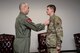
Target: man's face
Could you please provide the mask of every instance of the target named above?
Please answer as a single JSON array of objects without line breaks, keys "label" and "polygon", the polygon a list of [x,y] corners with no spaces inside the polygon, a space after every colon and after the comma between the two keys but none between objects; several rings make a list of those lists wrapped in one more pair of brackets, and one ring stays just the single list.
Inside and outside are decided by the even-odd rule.
[{"label": "man's face", "polygon": [[47,12],[46,10],[47,15],[51,15],[52,12],[54,12],[53,9],[52,9],[49,7],[47,7]]},{"label": "man's face", "polygon": [[29,13],[29,6],[26,4],[22,6],[22,9],[26,15],[27,14]]}]

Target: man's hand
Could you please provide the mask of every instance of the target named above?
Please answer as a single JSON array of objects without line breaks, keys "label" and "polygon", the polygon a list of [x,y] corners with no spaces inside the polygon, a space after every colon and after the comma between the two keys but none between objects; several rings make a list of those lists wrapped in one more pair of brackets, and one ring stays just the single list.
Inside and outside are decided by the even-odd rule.
[{"label": "man's hand", "polygon": [[60,53],[61,49],[61,45],[59,45],[55,48],[57,49],[57,53]]},{"label": "man's hand", "polygon": [[42,24],[47,25],[49,24],[49,19],[47,20]]},{"label": "man's hand", "polygon": [[57,48],[57,51],[60,51],[61,48],[57,46],[56,50]]}]

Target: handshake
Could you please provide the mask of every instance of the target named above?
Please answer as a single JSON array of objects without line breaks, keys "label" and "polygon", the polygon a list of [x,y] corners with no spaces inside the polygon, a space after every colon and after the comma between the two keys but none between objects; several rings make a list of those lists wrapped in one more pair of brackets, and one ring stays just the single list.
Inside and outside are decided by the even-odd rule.
[{"label": "handshake", "polygon": [[49,19],[47,20],[43,23],[46,27],[49,23],[49,20]]}]

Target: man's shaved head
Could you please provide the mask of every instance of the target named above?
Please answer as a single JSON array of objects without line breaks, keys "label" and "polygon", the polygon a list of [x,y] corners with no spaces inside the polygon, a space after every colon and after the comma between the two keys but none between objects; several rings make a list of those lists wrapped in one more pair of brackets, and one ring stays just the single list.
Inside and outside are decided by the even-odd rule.
[{"label": "man's shaved head", "polygon": [[25,2],[23,2],[19,4],[19,8],[20,10],[23,5],[27,5],[27,6],[29,5]]},{"label": "man's shaved head", "polygon": [[21,3],[20,2],[19,8],[20,12],[25,13],[23,14],[28,14],[29,12],[29,5],[25,2]]}]

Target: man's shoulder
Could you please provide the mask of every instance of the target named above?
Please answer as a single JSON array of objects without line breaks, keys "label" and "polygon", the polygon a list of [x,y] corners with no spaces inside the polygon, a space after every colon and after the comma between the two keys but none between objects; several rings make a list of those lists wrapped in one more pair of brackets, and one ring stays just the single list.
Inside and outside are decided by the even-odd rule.
[{"label": "man's shoulder", "polygon": [[56,18],[61,18],[59,16],[55,15]]},{"label": "man's shoulder", "polygon": [[19,14],[17,17],[17,19],[22,20],[29,18],[28,16]]},{"label": "man's shoulder", "polygon": [[61,19],[59,16],[55,15],[55,19]]}]

